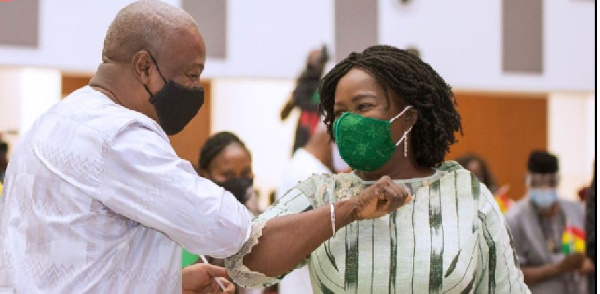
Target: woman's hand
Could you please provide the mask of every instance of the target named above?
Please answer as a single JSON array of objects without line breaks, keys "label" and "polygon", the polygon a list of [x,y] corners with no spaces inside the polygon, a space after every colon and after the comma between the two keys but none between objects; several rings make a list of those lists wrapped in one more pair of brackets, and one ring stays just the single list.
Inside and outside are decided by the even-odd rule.
[{"label": "woman's hand", "polygon": [[362,191],[360,195],[357,197],[350,199],[350,201],[355,201],[355,220],[377,218],[383,216],[389,213],[410,201],[412,197],[405,188],[393,182],[389,176],[384,176],[371,186]]},{"label": "woman's hand", "polygon": [[[235,286],[224,277],[228,276],[224,268],[209,264],[202,264],[198,263],[186,267],[182,269],[182,293],[185,294],[208,293],[228,293],[233,294],[235,291]],[[226,289],[224,292],[215,280],[215,277],[219,279]]]}]

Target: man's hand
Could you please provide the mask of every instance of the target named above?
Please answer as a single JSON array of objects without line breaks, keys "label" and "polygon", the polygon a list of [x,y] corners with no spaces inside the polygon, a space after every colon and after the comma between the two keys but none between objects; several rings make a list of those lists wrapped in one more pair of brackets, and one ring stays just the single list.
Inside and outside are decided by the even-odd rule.
[{"label": "man's hand", "polygon": [[571,253],[573,254],[569,254],[565,255],[564,259],[559,263],[558,264],[558,268],[560,273],[565,273],[581,269],[583,265],[585,257],[586,256],[582,253]]},{"label": "man's hand", "polygon": [[362,191],[359,196],[351,199],[351,200],[356,201],[356,208],[355,212],[356,220],[377,218],[387,214],[405,204],[409,202],[412,198],[405,188],[393,182],[389,176],[384,176],[371,186]]},{"label": "man's hand", "polygon": [[[228,276],[224,268],[209,264],[202,264],[198,263],[189,266],[182,269],[182,294],[211,293],[228,293],[233,294],[235,291],[235,286],[224,277]],[[227,291],[223,291],[215,280],[216,276],[225,287]]]},{"label": "man's hand", "polygon": [[579,273],[583,275],[586,275],[592,273],[594,270],[595,269],[592,261],[589,257],[586,257],[581,268],[579,269]]}]

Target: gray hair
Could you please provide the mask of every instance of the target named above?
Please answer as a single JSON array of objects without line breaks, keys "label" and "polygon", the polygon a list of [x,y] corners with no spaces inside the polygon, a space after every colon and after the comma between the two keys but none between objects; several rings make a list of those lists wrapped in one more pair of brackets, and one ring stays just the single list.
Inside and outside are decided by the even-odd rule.
[{"label": "gray hair", "polygon": [[105,36],[102,57],[103,61],[127,62],[131,60],[135,54],[141,50],[147,50],[153,54],[159,54],[162,50],[165,44],[169,44],[172,40],[173,31],[183,27],[192,27],[197,28],[197,25],[191,16],[182,9],[160,1],[154,0],[143,0],[132,3],[120,10],[113,21],[110,25]]}]

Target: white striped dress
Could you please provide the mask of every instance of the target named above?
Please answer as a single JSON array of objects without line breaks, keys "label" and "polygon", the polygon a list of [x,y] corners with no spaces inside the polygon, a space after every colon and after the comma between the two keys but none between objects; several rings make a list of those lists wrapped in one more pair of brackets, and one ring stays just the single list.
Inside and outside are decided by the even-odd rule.
[{"label": "white striped dress", "polygon": [[[490,192],[477,178],[454,162],[445,162],[431,177],[394,181],[409,188],[414,200],[390,214],[377,219],[354,222],[339,230],[334,237],[326,241],[307,258],[314,293],[530,293],[523,279],[504,218]],[[228,272],[237,283],[249,287],[263,286],[276,283],[279,279],[248,270],[241,262],[243,258],[257,242],[265,222],[273,217],[305,211],[356,195],[372,182],[365,182],[352,173],[315,175],[300,183],[254,221],[252,236],[239,253],[226,260]]]}]

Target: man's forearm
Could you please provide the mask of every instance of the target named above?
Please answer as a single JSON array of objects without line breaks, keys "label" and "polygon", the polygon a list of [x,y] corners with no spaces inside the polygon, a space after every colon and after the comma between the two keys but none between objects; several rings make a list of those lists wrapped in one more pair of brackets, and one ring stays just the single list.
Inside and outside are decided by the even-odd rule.
[{"label": "man's forearm", "polygon": [[[330,206],[327,205],[314,210],[299,214],[278,217],[267,221],[257,245],[253,247],[251,252],[244,257],[244,263],[250,270],[260,272],[268,276],[275,277],[280,276],[293,268],[325,241],[333,235],[330,214]],[[336,230],[348,224],[356,219],[355,204],[350,201],[335,202],[335,210]]]},{"label": "man's forearm", "polygon": [[525,283],[529,285],[535,284],[556,276],[560,274],[558,267],[554,264],[549,264],[536,267],[522,267],[521,269],[523,273]]}]

